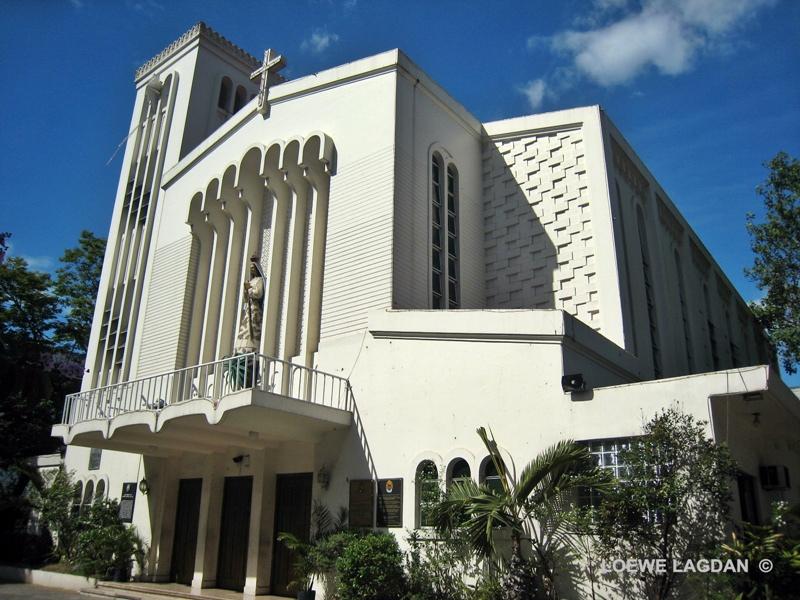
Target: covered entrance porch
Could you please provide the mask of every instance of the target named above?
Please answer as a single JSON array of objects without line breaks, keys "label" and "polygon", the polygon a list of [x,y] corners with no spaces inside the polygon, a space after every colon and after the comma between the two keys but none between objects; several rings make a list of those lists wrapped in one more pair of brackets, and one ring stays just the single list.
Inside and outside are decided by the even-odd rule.
[{"label": "covered entrance porch", "polygon": [[[331,446],[352,423],[352,400],[347,380],[264,356],[248,355],[206,365],[205,372],[177,372],[157,377],[160,381],[134,381],[101,390],[91,390],[68,399],[63,423],[53,429],[68,444],[142,454],[142,474],[149,492],[138,500],[135,511],[147,511],[146,518],[133,521],[149,523],[150,547],[145,577],[153,582],[185,585],[191,594],[222,588],[250,597],[269,593],[288,594],[291,560],[275,537],[283,530],[307,537],[310,527],[312,500],[320,493],[316,475],[330,458]],[[211,390],[207,397],[184,397],[184,390],[199,389]],[[141,394],[138,404],[131,401],[142,389],[157,389],[157,396]],[[241,373],[233,383],[224,374]]]}]

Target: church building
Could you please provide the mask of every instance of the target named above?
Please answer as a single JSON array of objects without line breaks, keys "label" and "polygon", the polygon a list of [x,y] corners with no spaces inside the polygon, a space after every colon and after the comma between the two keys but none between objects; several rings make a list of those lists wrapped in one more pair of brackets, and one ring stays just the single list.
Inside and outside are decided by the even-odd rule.
[{"label": "church building", "polygon": [[135,72],[135,103],[113,212],[82,388],[65,399],[63,419],[52,431],[67,444],[65,464],[79,483],[76,505],[111,496],[150,546],[145,580],[260,594],[289,595],[290,559],[278,532],[308,533],[313,505],[348,509],[350,526],[392,531],[400,538],[430,523],[419,491],[466,476],[483,483],[496,476],[475,428],[489,426],[518,469],[547,446],[566,438],[586,442],[603,466],[618,470],[617,452],[660,410],[673,406],[708,422],[709,437],[728,444],[742,472],[734,486],[733,517],[753,521],[766,517],[771,500],[800,501],[800,399],[781,381],[774,357],[746,304],[682,215],[599,105],[482,123],[397,49],[296,79],[283,80],[284,57],[273,49],[256,58],[200,22]]}]

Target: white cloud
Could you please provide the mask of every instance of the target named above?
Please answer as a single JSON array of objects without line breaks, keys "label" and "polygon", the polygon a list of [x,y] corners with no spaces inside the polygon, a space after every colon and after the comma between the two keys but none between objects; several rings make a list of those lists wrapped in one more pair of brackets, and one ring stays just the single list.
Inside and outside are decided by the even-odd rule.
[{"label": "white cloud", "polygon": [[519,88],[520,92],[525,95],[532,110],[536,110],[541,107],[542,104],[548,91],[546,83],[543,79],[536,79],[528,82]]},{"label": "white cloud", "polygon": [[25,260],[31,270],[50,271],[55,266],[56,262],[53,257],[47,256],[26,256],[24,255],[20,257]]},{"label": "white cloud", "polygon": [[339,40],[339,36],[336,34],[321,30],[317,30],[312,33],[310,37],[301,43],[301,49],[315,54],[319,54],[323,52]]},{"label": "white cloud", "polygon": [[627,82],[648,67],[653,66],[665,74],[676,75],[689,69],[695,54],[702,42],[677,19],[673,15],[647,11],[629,17],[600,29],[583,32],[568,31],[558,35],[553,40],[553,48],[570,54],[577,69],[601,85],[609,86]]},{"label": "white cloud", "polygon": [[[553,49],[570,57],[574,68],[600,85],[611,86],[628,82],[647,69],[654,68],[663,74],[677,75],[690,70],[700,54],[711,48],[723,47],[736,28],[754,15],[765,5],[772,4],[776,0],[644,0],[640,4],[619,14],[610,22],[585,30],[569,30],[558,33],[551,38]],[[597,0],[596,5],[600,10],[627,7],[627,3],[614,0]]]}]

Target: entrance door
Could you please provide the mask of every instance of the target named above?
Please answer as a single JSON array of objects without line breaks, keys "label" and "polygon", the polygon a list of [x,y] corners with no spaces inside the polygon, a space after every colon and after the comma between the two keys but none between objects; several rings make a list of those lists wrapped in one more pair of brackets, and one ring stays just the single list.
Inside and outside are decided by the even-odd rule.
[{"label": "entrance door", "polygon": [[190,586],[193,578],[197,539],[200,503],[202,487],[202,479],[180,479],[179,484],[178,499],[175,520],[175,528],[170,573],[170,580]]},{"label": "entrance door", "polygon": [[239,591],[243,591],[245,583],[252,486],[252,476],[244,477],[226,477],[224,485],[217,574],[217,587]]},{"label": "entrance door", "polygon": [[281,533],[286,532],[294,534],[302,540],[308,541],[310,534],[310,526],[312,491],[312,473],[303,473],[299,474],[277,474],[276,492],[275,525],[274,529],[275,537],[273,544],[274,551],[272,575],[272,594],[291,596],[287,588],[294,579],[292,566],[294,561],[293,553],[281,542],[277,541],[277,536]]}]

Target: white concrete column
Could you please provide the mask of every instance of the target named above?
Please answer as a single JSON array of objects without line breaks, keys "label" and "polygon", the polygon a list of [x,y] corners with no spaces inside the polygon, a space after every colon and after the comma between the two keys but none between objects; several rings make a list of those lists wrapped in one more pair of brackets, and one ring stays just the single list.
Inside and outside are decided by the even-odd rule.
[{"label": "white concrete column", "polygon": [[161,582],[169,580],[174,532],[174,518],[176,510],[178,480],[176,476],[178,457],[151,458],[147,457],[145,467],[145,473],[152,492],[142,500],[147,501],[151,511],[152,526],[151,553],[151,570],[150,575],[153,582]]},{"label": "white concrete column", "polygon": [[307,216],[306,211],[307,193],[307,185],[304,181],[300,181],[294,172],[290,172],[287,176],[287,181],[291,187],[292,196],[288,229],[288,236],[285,254],[285,263],[282,306],[283,310],[279,343],[278,357],[288,361],[296,354],[299,348],[297,341],[300,324],[300,313],[302,300],[305,238]]},{"label": "white concrete column", "polygon": [[204,466],[201,499],[199,511],[197,543],[196,550],[194,573],[191,589],[193,594],[199,594],[202,588],[213,587],[216,582],[216,575],[224,481],[223,462],[225,456],[221,453],[206,461]]},{"label": "white concrete column", "polygon": [[316,166],[307,176],[309,180],[309,201],[314,201],[309,225],[305,293],[303,312],[304,317],[303,334],[301,342],[301,352],[305,360],[306,366],[312,367],[313,354],[318,350],[320,334],[322,294],[323,273],[327,228],[329,177],[327,173],[318,171]]},{"label": "white concrete column", "polygon": [[285,265],[285,251],[287,239],[291,194],[277,174],[267,179],[267,190],[265,211],[269,218],[268,226],[270,230],[269,245],[266,249],[269,260],[267,267],[267,287],[265,291],[265,301],[264,320],[262,332],[262,354],[278,357],[279,347],[280,324],[282,320],[283,280],[283,273]]},{"label": "white concrete column", "polygon": [[275,469],[270,456],[263,450],[251,451],[250,457],[253,475],[246,573],[246,580],[244,588],[244,598],[250,598],[268,592],[270,583],[272,556],[272,543],[275,497]]}]

